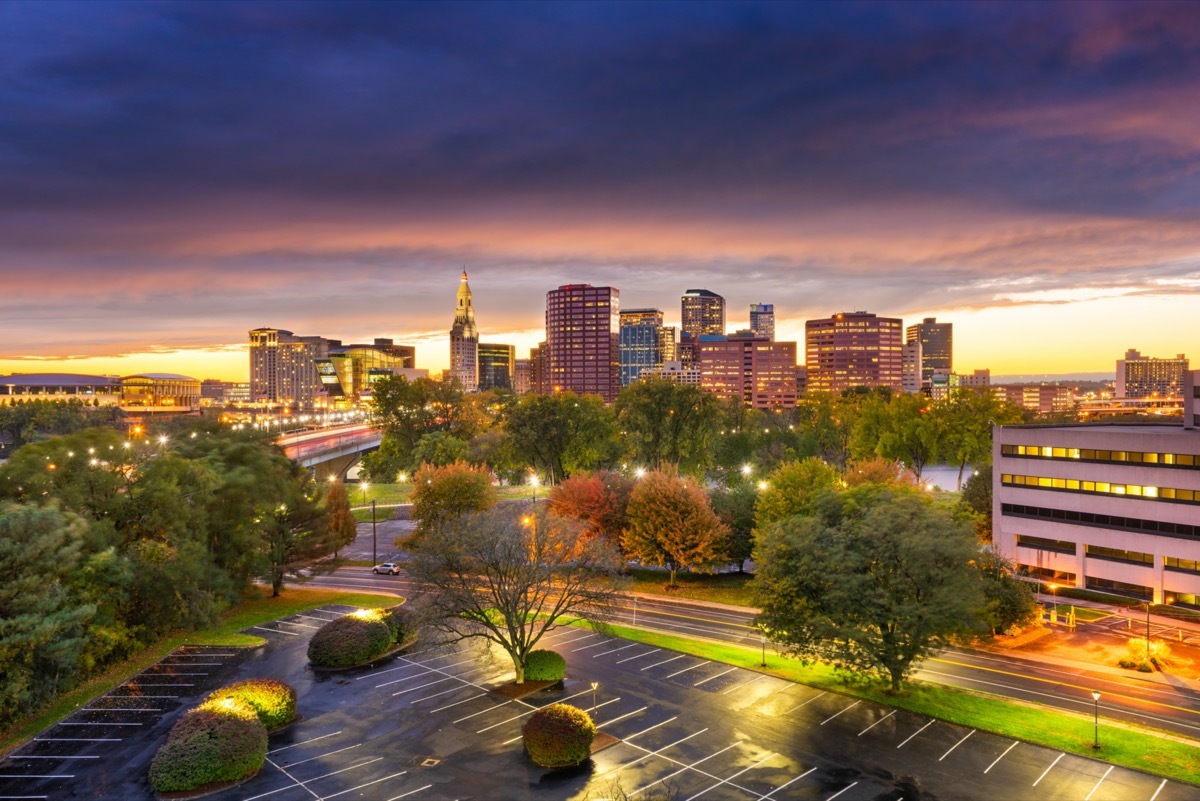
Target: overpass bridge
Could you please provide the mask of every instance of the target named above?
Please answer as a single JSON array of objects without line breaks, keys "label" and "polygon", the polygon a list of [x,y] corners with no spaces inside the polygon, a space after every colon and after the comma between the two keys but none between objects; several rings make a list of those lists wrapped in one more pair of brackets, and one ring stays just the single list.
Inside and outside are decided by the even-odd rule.
[{"label": "overpass bridge", "polygon": [[327,480],[331,475],[344,479],[346,474],[360,459],[362,454],[379,448],[382,437],[382,430],[363,423],[357,423],[314,430],[286,434],[279,437],[277,441],[287,456],[312,470],[317,480]]}]

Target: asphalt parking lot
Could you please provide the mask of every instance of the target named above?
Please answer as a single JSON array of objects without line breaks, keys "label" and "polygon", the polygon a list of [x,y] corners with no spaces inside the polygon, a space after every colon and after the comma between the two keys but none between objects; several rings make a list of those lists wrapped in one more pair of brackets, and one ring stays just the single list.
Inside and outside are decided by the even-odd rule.
[{"label": "asphalt parking lot", "polygon": [[[1026,801],[1072,799],[1083,801],[1179,801],[1200,797],[1200,789],[1090,759],[1046,749],[798,685],[758,673],[578,629],[559,629],[542,642],[568,658],[568,678],[562,689],[513,702],[486,691],[512,677],[508,661],[474,645],[414,652],[374,669],[322,679],[308,671],[304,654],[309,628],[346,609],[331,607],[254,630],[271,641],[231,668],[236,677],[274,675],[298,687],[302,720],[272,738],[266,767],[254,780],[210,797],[219,801],[300,801],[304,799],[403,799],[598,799],[610,797],[617,784],[632,799],[666,787],[679,799],[800,799],[852,801]],[[543,772],[523,757],[519,727],[537,706],[565,699],[590,711],[602,730],[620,739],[582,768],[566,772]],[[112,765],[107,775],[123,775],[116,795],[88,793],[61,784],[31,798],[146,798],[145,766],[170,722],[164,719],[156,729],[136,732],[146,756],[140,764]],[[73,771],[81,783],[100,765]]]}]

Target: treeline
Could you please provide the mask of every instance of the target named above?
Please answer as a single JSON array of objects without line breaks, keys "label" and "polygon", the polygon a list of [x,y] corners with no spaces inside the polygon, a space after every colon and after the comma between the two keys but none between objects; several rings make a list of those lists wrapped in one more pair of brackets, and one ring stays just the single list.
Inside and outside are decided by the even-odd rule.
[{"label": "treeline", "polygon": [[112,428],[93,428],[24,446],[0,468],[0,568],[6,580],[0,586],[0,727],[42,705],[85,678],[172,632],[208,626],[258,578],[267,581],[277,594],[285,576],[329,565],[325,558],[355,536],[343,486],[316,486],[305,470],[286,458],[280,449],[253,433],[199,427],[172,437],[126,438]]},{"label": "treeline", "polygon": [[374,384],[374,420],[385,430],[381,449],[362,460],[371,480],[390,483],[425,464],[445,465],[460,461],[487,467],[507,482],[527,482],[531,470],[551,485],[579,472],[671,466],[682,473],[733,485],[747,465],[760,476],[787,462],[815,455],[842,470],[850,463],[878,457],[901,463],[919,480],[926,465],[940,461],[960,467],[960,483],[966,467],[990,462],[992,426],[1023,421],[1023,410],[996,399],[989,391],[965,389],[942,401],[884,390],[865,390],[804,398],[797,409],[769,412],[723,402],[699,388],[661,380],[642,380],[623,390],[616,402],[608,407],[597,397],[569,392],[516,397],[492,394],[465,395],[451,383],[396,377]]},{"label": "treeline", "polygon": [[112,425],[120,421],[124,415],[118,406],[99,406],[97,401],[87,402],[77,398],[66,400],[22,400],[12,404],[0,404],[0,459],[8,457],[18,448],[27,443],[47,436],[73,433],[89,427]]}]

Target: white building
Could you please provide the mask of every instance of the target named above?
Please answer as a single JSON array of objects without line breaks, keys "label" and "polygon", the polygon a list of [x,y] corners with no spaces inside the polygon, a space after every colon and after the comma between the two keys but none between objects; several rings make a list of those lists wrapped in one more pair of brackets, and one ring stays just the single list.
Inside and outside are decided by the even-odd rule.
[{"label": "white building", "polygon": [[1200,418],[1200,404],[1189,372],[1184,424],[1100,424],[1056,426],[1005,426],[994,429],[994,541],[999,552],[1033,576],[1069,585],[1200,608],[1200,430],[1194,428]]}]

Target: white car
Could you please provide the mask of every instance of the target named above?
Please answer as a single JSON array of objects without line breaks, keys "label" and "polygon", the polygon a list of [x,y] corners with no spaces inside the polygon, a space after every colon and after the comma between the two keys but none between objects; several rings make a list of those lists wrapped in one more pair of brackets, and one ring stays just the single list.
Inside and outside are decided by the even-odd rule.
[{"label": "white car", "polygon": [[397,563],[387,562],[374,566],[371,573],[378,574],[398,575],[400,571],[400,567]]}]

